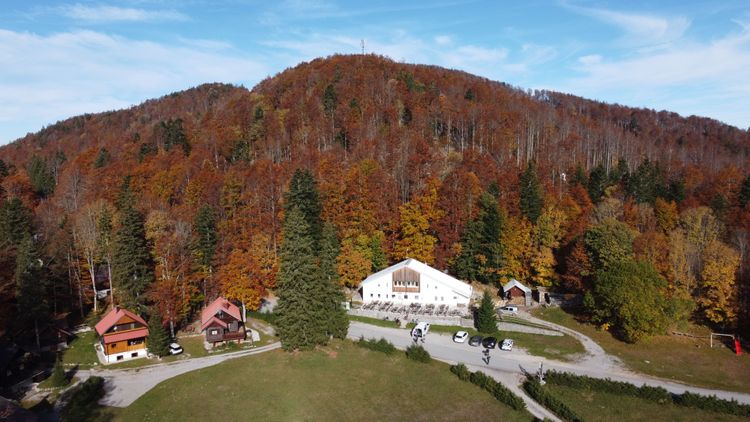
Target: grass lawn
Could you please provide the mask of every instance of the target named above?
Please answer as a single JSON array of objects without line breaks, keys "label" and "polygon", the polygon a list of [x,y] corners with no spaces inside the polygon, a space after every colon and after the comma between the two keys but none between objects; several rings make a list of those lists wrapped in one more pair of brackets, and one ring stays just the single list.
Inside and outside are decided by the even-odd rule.
[{"label": "grass lawn", "polygon": [[590,337],[609,353],[620,358],[631,369],[647,374],[700,386],[750,393],[750,356],[746,353],[737,357],[733,351],[721,345],[710,348],[707,340],[676,336],[654,336],[636,344],[628,344],[617,339],[608,332],[599,330],[595,326],[577,321],[574,316],[557,307],[535,310],[535,316],[573,329]]},{"label": "grass lawn", "polygon": [[398,324],[394,321],[361,316],[352,315],[348,315],[350,321],[356,321],[378,326],[389,328],[398,328]]},{"label": "grass lawn", "polygon": [[593,391],[586,389],[576,389],[568,387],[553,385],[543,387],[554,394],[553,395],[562,401],[586,421],[716,421],[739,421],[746,420],[745,418],[702,410],[678,406],[671,403],[667,404],[660,404],[647,400],[633,397]]},{"label": "grass lawn", "polygon": [[94,330],[77,334],[70,344],[69,348],[64,351],[62,359],[63,364],[68,366],[77,365],[82,369],[87,369],[99,363],[93,346],[97,339],[96,334]]},{"label": "grass lawn", "polygon": [[474,385],[461,381],[450,372],[447,365],[437,362],[426,364],[410,361],[401,352],[391,356],[357,347],[348,341],[336,341],[329,346],[315,351],[299,353],[287,353],[279,350],[232,360],[170,379],[158,385],[127,408],[111,412],[116,420],[319,420],[323,421],[340,420],[374,421],[389,420],[483,420],[528,421],[532,419],[528,413],[514,411]]}]

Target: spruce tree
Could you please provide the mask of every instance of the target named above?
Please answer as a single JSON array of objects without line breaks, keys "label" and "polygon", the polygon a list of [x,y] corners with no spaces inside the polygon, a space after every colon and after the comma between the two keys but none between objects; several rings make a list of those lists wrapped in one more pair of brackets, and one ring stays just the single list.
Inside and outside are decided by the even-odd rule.
[{"label": "spruce tree", "polygon": [[120,303],[124,306],[139,311],[143,311],[146,303],[145,291],[154,280],[154,265],[150,250],[145,234],[144,220],[142,215],[134,207],[132,197],[125,193],[120,202],[120,225],[115,235],[113,251],[113,277],[118,287],[121,297]]},{"label": "spruce tree", "polygon": [[538,179],[534,162],[531,162],[520,176],[520,208],[522,215],[535,224],[541,213],[543,206],[543,191]]},{"label": "spruce tree", "polygon": [[335,285],[339,285],[339,277],[337,269],[337,264],[336,260],[340,251],[340,247],[335,228],[332,223],[324,223],[320,248],[320,266],[321,274],[324,280]]},{"label": "spruce tree", "polygon": [[201,271],[206,275],[212,273],[212,264],[218,239],[216,224],[216,218],[213,210],[209,205],[204,205],[197,212],[193,226],[193,231],[195,235],[192,245],[192,250]]},{"label": "spruce tree", "polygon": [[477,311],[476,316],[475,327],[480,333],[489,334],[493,334],[497,332],[497,316],[491,294],[485,290],[479,309]]},{"label": "spruce tree", "polygon": [[39,330],[40,323],[49,316],[49,311],[47,291],[48,279],[42,260],[37,250],[31,235],[27,233],[20,242],[16,258],[15,280],[16,284],[16,298],[18,309],[18,316],[27,323],[33,326],[35,334],[37,347],[40,347]]},{"label": "spruce tree", "polygon": [[327,342],[327,322],[324,296],[328,289],[321,289],[321,278],[309,225],[298,208],[292,207],[285,215],[283,229],[284,240],[281,246],[280,261],[277,283],[278,304],[275,310],[277,330],[284,350],[310,349],[316,345]]},{"label": "spruce tree", "polygon": [[30,181],[36,194],[40,197],[44,198],[49,196],[54,192],[55,186],[55,179],[53,174],[46,161],[36,156],[33,156],[28,166],[27,170]]},{"label": "spruce tree", "polygon": [[110,155],[107,149],[105,148],[101,148],[97,157],[94,163],[94,167],[97,168],[101,168],[107,165],[110,161]]},{"label": "spruce tree", "polygon": [[469,221],[464,229],[460,242],[461,248],[460,252],[456,257],[452,266],[452,271],[458,278],[469,281],[479,281],[481,271],[480,264],[480,253],[482,238],[482,223],[477,218]]},{"label": "spruce tree", "polygon": [[379,271],[383,269],[387,266],[388,262],[382,247],[382,242],[381,237],[383,236],[383,232],[378,231],[372,235],[370,243],[370,248],[372,255],[371,264],[373,273]]},{"label": "spruce tree", "polygon": [[9,175],[9,171],[8,166],[1,158],[0,160],[0,180],[3,178],[8,176]]},{"label": "spruce tree", "polygon": [[590,173],[587,186],[590,199],[597,204],[604,195],[606,189],[608,185],[608,178],[604,166],[600,164],[593,169]]},{"label": "spruce tree", "polygon": [[750,201],[750,175],[743,180],[738,197],[739,206],[744,208]]},{"label": "spruce tree", "polygon": [[161,357],[169,354],[169,349],[170,339],[166,330],[163,325],[162,317],[156,313],[149,319],[149,335],[147,341],[147,348],[149,352],[158,356]]},{"label": "spruce tree", "polygon": [[294,174],[290,182],[289,189],[285,197],[285,210],[287,212],[293,208],[297,208],[302,214],[305,221],[308,226],[312,237],[314,250],[318,250],[318,246],[321,238],[322,228],[322,223],[320,215],[322,208],[315,178],[309,170],[297,169]]},{"label": "spruce tree", "polygon": [[54,366],[52,374],[49,379],[49,384],[53,387],[60,387],[67,386],[68,382],[60,357],[58,356],[55,362],[55,366]]},{"label": "spruce tree", "polygon": [[502,256],[503,252],[500,238],[504,223],[497,204],[496,198],[489,193],[484,193],[480,196],[479,207],[479,217],[481,221],[481,236],[480,253],[483,257],[480,268],[480,281],[486,284],[496,281],[496,276],[502,263]]},{"label": "spruce tree", "polygon": [[16,246],[20,243],[24,236],[29,235],[31,231],[31,211],[23,205],[20,199],[14,198],[8,201],[3,201],[0,205],[0,247]]}]

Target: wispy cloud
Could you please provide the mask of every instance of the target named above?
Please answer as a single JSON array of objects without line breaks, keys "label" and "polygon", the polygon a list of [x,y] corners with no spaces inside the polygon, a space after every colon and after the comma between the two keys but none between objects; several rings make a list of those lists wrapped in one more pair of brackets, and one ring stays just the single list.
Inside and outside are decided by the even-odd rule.
[{"label": "wispy cloud", "polygon": [[[4,136],[20,136],[30,129],[36,130],[51,122],[78,114],[124,107],[171,92],[214,81],[252,85],[272,72],[260,59],[249,58],[223,43],[204,40],[184,40],[175,45],[116,36],[94,31],[76,31],[44,35],[0,29],[0,133]],[[0,139],[1,143],[11,139]]]},{"label": "wispy cloud", "polygon": [[65,16],[72,19],[93,23],[132,22],[173,21],[185,21],[190,20],[188,16],[180,12],[173,10],[148,10],[136,8],[127,8],[103,5],[95,6],[90,6],[79,4],[60,6],[59,10]]},{"label": "wispy cloud", "polygon": [[607,24],[613,25],[623,31],[626,35],[620,41],[630,46],[634,44],[652,46],[656,46],[672,42],[682,37],[691,25],[691,20],[683,16],[673,16],[669,17],[638,13],[630,13],[610,9],[586,7],[563,3],[568,9],[580,14],[591,17]]}]

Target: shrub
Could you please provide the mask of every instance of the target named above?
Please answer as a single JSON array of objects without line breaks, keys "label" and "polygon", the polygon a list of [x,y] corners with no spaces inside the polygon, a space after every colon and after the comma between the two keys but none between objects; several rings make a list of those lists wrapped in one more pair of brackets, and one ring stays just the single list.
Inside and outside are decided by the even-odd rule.
[{"label": "shrub", "polygon": [[721,399],[715,396],[705,396],[688,392],[679,395],[675,395],[674,400],[675,404],[682,406],[740,416],[750,417],[750,405],[743,404],[739,403],[735,400],[727,400]]},{"label": "shrub", "polygon": [[464,364],[460,364],[456,365],[452,365],[450,368],[451,372],[455,374],[460,380],[465,381],[469,381],[469,380],[471,373],[468,369]]},{"label": "shrub", "polygon": [[496,382],[491,378],[489,377],[481,371],[477,371],[470,374],[470,379],[469,377],[470,382],[480,387],[489,391],[494,387],[494,384],[490,384]]},{"label": "shrub", "polygon": [[56,361],[52,374],[49,379],[49,385],[52,387],[62,387],[67,385],[68,381],[65,374],[61,360],[58,358]]},{"label": "shrub", "polygon": [[526,405],[522,398],[518,396],[506,387],[501,383],[497,382],[491,392],[496,399],[501,402],[509,406],[513,409],[519,411],[526,409]]},{"label": "shrub", "polygon": [[364,339],[362,336],[356,344],[361,347],[366,348],[370,350],[377,351],[384,353],[388,355],[394,354],[396,350],[395,346],[384,338],[379,339],[381,340],[368,339]]},{"label": "shrub", "polygon": [[410,359],[420,362],[424,363],[428,363],[431,361],[431,357],[429,353],[422,346],[416,345],[410,345],[406,350],[406,356]]},{"label": "shrub", "polygon": [[104,380],[100,377],[93,376],[74,388],[70,392],[70,398],[62,410],[61,421],[66,422],[70,421],[73,422],[91,420],[93,415],[99,408],[97,402],[104,394],[103,384]]},{"label": "shrub", "polygon": [[529,378],[524,382],[523,387],[526,392],[535,400],[564,420],[572,422],[582,422],[582,418],[572,411],[569,407],[552,395],[535,379]]},{"label": "shrub", "polygon": [[645,385],[640,387],[635,386],[634,384],[606,379],[593,378],[564,372],[548,371],[545,376],[545,381],[549,383],[564,386],[580,389],[583,388],[596,391],[636,397],[660,403],[668,403],[672,401],[672,394],[665,389],[660,387],[653,387]]}]

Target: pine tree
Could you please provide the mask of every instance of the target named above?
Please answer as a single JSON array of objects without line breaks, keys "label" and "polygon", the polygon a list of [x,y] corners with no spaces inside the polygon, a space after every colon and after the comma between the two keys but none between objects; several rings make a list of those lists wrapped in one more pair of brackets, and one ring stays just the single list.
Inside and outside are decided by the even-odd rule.
[{"label": "pine tree", "polygon": [[538,179],[534,162],[530,162],[520,178],[520,211],[530,222],[535,223],[541,213],[543,206],[543,191]]},{"label": "pine tree", "polygon": [[110,155],[107,149],[105,148],[101,148],[94,163],[94,167],[97,168],[101,168],[106,166],[110,161]]},{"label": "pine tree", "polygon": [[320,288],[320,273],[309,227],[302,212],[295,207],[287,212],[284,219],[283,232],[284,239],[280,251],[280,265],[277,284],[278,305],[275,310],[278,334],[285,350],[308,349],[327,341],[326,328],[327,323],[324,306],[326,292]]},{"label": "pine tree", "polygon": [[604,166],[600,164],[590,171],[590,173],[587,186],[590,199],[595,203],[598,203],[601,199],[608,185],[608,178]]},{"label": "pine tree", "polygon": [[383,269],[387,266],[388,262],[382,247],[382,242],[381,238],[385,236],[382,231],[378,231],[372,235],[370,243],[370,247],[372,255],[371,261],[372,265],[372,273],[377,272]]},{"label": "pine tree", "polygon": [[193,227],[194,238],[191,247],[198,269],[203,279],[203,293],[205,297],[207,288],[206,284],[207,280],[211,278],[213,271],[213,261],[218,238],[216,224],[216,218],[213,210],[209,205],[205,205],[197,211]]},{"label": "pine tree", "polygon": [[493,334],[497,332],[497,316],[490,292],[485,289],[479,309],[477,311],[475,324],[476,328],[480,333],[489,334]]},{"label": "pine tree", "polygon": [[115,235],[113,251],[113,277],[118,287],[121,297],[120,303],[127,307],[142,311],[145,306],[146,300],[145,291],[154,282],[154,265],[149,246],[145,236],[144,217],[135,209],[131,198],[126,194],[121,202],[120,217],[120,226]]},{"label": "pine tree", "polygon": [[36,338],[37,347],[40,347],[39,328],[39,323],[49,315],[49,310],[47,292],[48,278],[42,261],[31,236],[27,233],[21,241],[17,251],[15,276],[16,286],[16,299],[20,318],[33,325]]},{"label": "pine tree", "polygon": [[743,180],[738,197],[739,206],[744,208],[750,201],[750,175]]},{"label": "pine tree", "polygon": [[453,263],[452,268],[453,273],[461,279],[471,281],[478,281],[480,278],[481,268],[480,270],[481,263],[479,258],[482,238],[482,223],[477,218],[467,223],[460,241],[461,248],[460,252],[456,257]]},{"label": "pine tree", "polygon": [[147,348],[149,352],[160,357],[167,355],[169,352],[170,339],[166,330],[163,325],[163,321],[158,312],[154,312],[154,314],[149,320],[149,335],[147,341]]},{"label": "pine tree", "polygon": [[53,370],[52,374],[49,379],[49,384],[53,387],[62,387],[68,384],[68,383],[61,359],[57,356]]},{"label": "pine tree", "polygon": [[335,285],[339,285],[339,275],[337,269],[337,258],[340,252],[340,247],[335,228],[332,223],[325,223],[323,227],[320,251],[320,266],[321,274],[324,280],[332,283]]},{"label": "pine tree", "polygon": [[33,156],[28,166],[27,171],[35,193],[42,198],[50,196],[54,192],[55,186],[55,179],[53,174],[46,161],[36,156]]},{"label": "pine tree", "polygon": [[8,201],[3,201],[0,205],[0,247],[4,247],[10,245],[18,245],[24,237],[31,233],[31,213],[18,198],[14,198]]},{"label": "pine tree", "polygon": [[499,211],[495,197],[487,191],[480,196],[479,205],[479,212],[476,218],[468,222],[461,238],[461,250],[453,263],[453,272],[460,278],[471,281],[479,281],[486,284],[496,280],[498,272],[502,264],[503,253],[500,241],[503,223],[503,219]]},{"label": "pine tree", "polygon": [[285,197],[285,210],[287,212],[293,208],[297,208],[302,214],[305,221],[308,226],[312,237],[314,250],[318,250],[318,246],[321,238],[322,228],[321,214],[322,208],[316,181],[310,170],[297,169],[294,174],[290,182],[289,189]]}]

